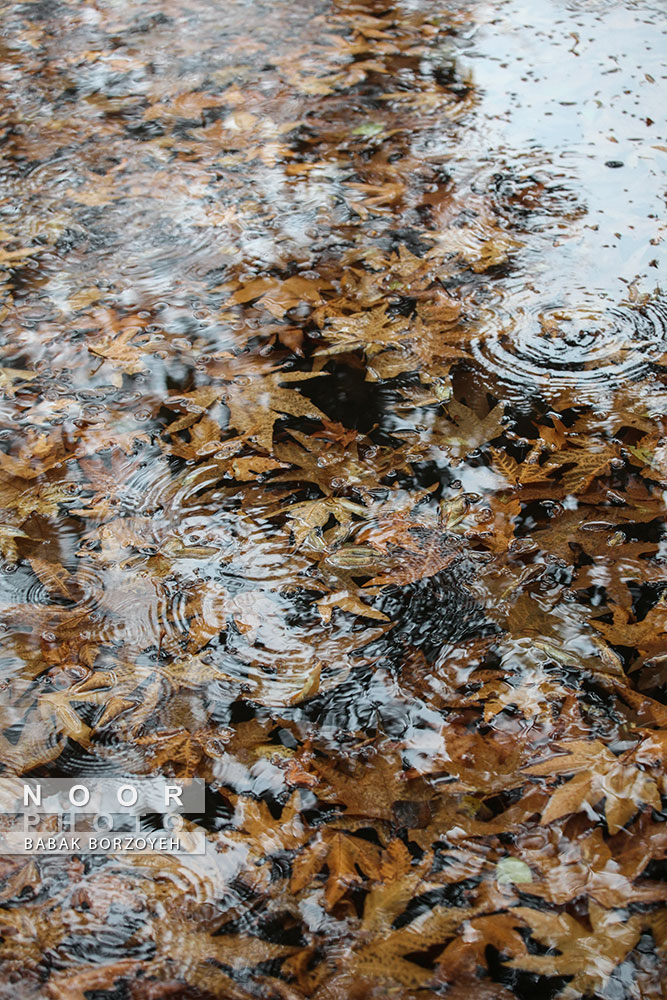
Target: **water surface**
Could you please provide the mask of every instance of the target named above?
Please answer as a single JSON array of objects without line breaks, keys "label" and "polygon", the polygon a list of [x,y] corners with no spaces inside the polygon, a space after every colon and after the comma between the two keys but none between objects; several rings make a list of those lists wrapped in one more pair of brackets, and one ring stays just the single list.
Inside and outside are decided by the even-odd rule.
[{"label": "water surface", "polygon": [[664,296],[665,6],[648,2],[344,2],[30,2],[4,5],[1,22],[0,205],[2,336],[0,459],[1,757],[7,775],[163,774],[207,779],[207,812],[188,821],[208,835],[205,857],[3,858],[0,995],[28,998],[311,998],[658,998],[664,973],[664,694],[667,303]]}]

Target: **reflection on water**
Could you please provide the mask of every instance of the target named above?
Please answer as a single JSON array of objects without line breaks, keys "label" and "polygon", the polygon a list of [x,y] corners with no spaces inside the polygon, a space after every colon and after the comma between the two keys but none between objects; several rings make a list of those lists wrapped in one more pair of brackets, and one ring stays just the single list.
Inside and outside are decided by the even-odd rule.
[{"label": "reflection on water", "polygon": [[2,326],[0,381],[0,757],[8,774],[163,773],[207,778],[206,858],[5,858],[0,872],[1,996],[325,1000],[379,997],[651,999],[661,994],[664,696],[667,302],[664,295],[664,7],[649,0],[455,2],[308,0],[304,3],[32,0],[5,5],[0,22],[0,286]]}]

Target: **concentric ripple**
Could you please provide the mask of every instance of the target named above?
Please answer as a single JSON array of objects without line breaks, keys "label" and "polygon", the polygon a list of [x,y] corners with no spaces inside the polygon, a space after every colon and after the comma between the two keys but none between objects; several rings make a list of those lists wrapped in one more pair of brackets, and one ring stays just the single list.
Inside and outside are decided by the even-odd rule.
[{"label": "concentric ripple", "polygon": [[622,305],[605,311],[586,307],[534,309],[520,306],[511,315],[503,314],[502,309],[488,310],[482,322],[483,333],[471,347],[479,364],[506,385],[522,388],[529,393],[544,392],[548,394],[568,390],[586,393],[604,391],[649,375],[652,366],[664,353],[667,343],[667,302],[662,298],[638,306]]}]

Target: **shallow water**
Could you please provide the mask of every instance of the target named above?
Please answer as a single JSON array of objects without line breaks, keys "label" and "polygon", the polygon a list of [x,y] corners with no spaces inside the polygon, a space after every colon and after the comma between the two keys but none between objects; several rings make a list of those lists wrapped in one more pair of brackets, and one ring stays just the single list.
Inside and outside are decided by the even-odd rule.
[{"label": "shallow water", "polygon": [[1,996],[151,1000],[166,997],[285,998],[658,998],[664,973],[665,548],[667,301],[665,297],[665,5],[646,2],[384,2],[30,2],[6,5],[0,18],[0,277],[2,293],[0,510],[0,756],[7,775],[173,775],[207,780],[206,812],[188,821],[207,835],[205,856],[7,857],[1,861]]}]

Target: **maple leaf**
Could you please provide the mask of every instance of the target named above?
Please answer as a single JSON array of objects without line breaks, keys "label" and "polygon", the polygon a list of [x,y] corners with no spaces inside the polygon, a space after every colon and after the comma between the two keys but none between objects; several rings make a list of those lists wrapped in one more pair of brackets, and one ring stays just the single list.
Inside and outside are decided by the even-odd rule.
[{"label": "maple leaf", "polygon": [[157,955],[144,965],[146,974],[177,979],[197,989],[216,996],[223,996],[229,1000],[249,1000],[253,995],[236,982],[225,969],[234,972],[255,967],[264,962],[287,957],[294,949],[283,945],[272,943],[250,935],[221,935],[213,937],[190,923],[164,919],[154,923],[154,935]]},{"label": "maple leaf", "polygon": [[419,300],[418,311],[419,321],[414,330],[416,352],[420,354],[425,362],[439,356],[447,356],[451,349],[453,356],[470,358],[468,352],[449,347],[443,340],[442,331],[443,327],[450,327],[455,325],[461,317],[462,309],[461,303],[439,289],[435,289],[415,293]]},{"label": "maple leaf", "polygon": [[667,630],[667,599],[664,594],[654,607],[650,609],[644,618],[639,622],[631,622],[632,612],[622,607],[613,607],[613,624],[593,620],[591,625],[610,642],[616,645],[636,647],[641,654],[648,655],[654,650],[658,652],[664,648],[664,637]]},{"label": "maple leaf", "polygon": [[116,962],[102,965],[96,965],[75,971],[62,972],[51,977],[49,981],[48,990],[51,1000],[88,1000],[89,991],[100,990],[112,990],[118,981],[128,979],[140,966],[140,961],[129,959],[123,959]]},{"label": "maple leaf", "polygon": [[292,429],[289,434],[299,445],[287,440],[276,445],[275,454],[281,460],[290,464],[294,469],[274,476],[274,482],[306,481],[316,484],[324,494],[337,496],[342,489],[355,490],[361,497],[365,504],[370,505],[373,491],[377,489],[379,481],[387,474],[407,467],[403,454],[393,452],[388,449],[377,449],[374,462],[367,463],[360,448],[367,442],[355,435],[353,439],[332,442],[319,436],[309,436]]},{"label": "maple leaf", "polygon": [[[644,848],[642,854],[608,840],[599,827],[564,839],[561,826],[547,827],[541,831],[531,830],[520,836],[516,846],[521,855],[540,876],[531,883],[531,894],[545,899],[554,904],[561,905],[586,894],[593,897],[598,904],[609,908],[626,906],[630,901],[643,902],[660,902],[663,894],[662,885],[647,879],[636,881],[640,873],[650,862],[651,858],[660,856],[667,845],[667,833],[660,824],[652,824],[647,814],[642,814],[634,825],[631,839],[621,831],[616,836],[633,843],[640,831]],[[581,815],[578,819],[581,828],[586,821]],[[569,820],[570,826],[577,821]]]},{"label": "maple leaf", "polygon": [[520,784],[518,773],[525,755],[529,752],[529,748],[508,739],[500,732],[494,732],[493,738],[483,737],[478,732],[467,732],[458,726],[449,725],[436,733],[427,733],[424,741],[416,733],[413,739],[405,742],[406,750],[410,751],[414,761],[408,775],[445,774],[458,779],[448,783],[448,791],[457,792],[489,793],[491,789],[513,788]]},{"label": "maple leaf", "polygon": [[433,865],[433,855],[426,852],[420,863],[416,864],[405,844],[400,840],[392,838],[382,855],[377,883],[371,886],[365,898],[361,930],[364,937],[387,934],[391,932],[394,922],[406,909],[411,900],[437,887],[437,883],[429,878]]},{"label": "maple leaf", "polygon": [[395,802],[406,796],[407,790],[406,786],[402,781],[402,770],[400,760],[395,753],[371,755],[366,761],[358,761],[342,770],[324,761],[316,761],[314,765],[315,772],[330,786],[331,791],[321,793],[322,797],[329,801],[339,802],[345,806],[347,815],[356,815],[390,820],[393,814],[392,809]]},{"label": "maple leaf", "polygon": [[[102,321],[107,328],[111,328],[111,332],[100,338],[97,343],[88,347],[90,352],[120,368],[131,375],[141,372],[145,368],[144,350],[136,345],[132,344],[133,339],[140,331],[143,324],[139,321],[136,325],[130,319],[120,323],[120,330],[110,317],[103,316]],[[101,309],[95,311],[101,314]]]},{"label": "maple leaf", "polygon": [[634,750],[627,751],[618,758],[599,741],[574,740],[560,744],[567,753],[525,768],[526,774],[543,775],[574,774],[573,778],[555,789],[542,815],[541,824],[548,824],[565,815],[576,812],[587,806],[594,806],[605,796],[605,813],[610,834],[616,833],[630,820],[642,803],[646,803],[659,810],[662,804],[656,780],[639,769]]},{"label": "maple leaf", "polygon": [[8,454],[0,451],[0,469],[11,476],[20,479],[31,480],[42,476],[59,463],[63,454],[63,446],[62,431],[57,429],[49,433],[36,431],[30,429],[17,448],[18,455]]},{"label": "maple leaf", "polygon": [[462,553],[460,549],[451,550],[451,546],[443,545],[439,533],[434,533],[427,539],[427,543],[423,549],[404,551],[399,566],[391,572],[374,577],[365,584],[366,587],[383,586],[389,584],[404,586],[436,575],[453,565],[461,559]]},{"label": "maple leaf", "polygon": [[507,708],[516,708],[526,719],[539,718],[547,719],[551,713],[551,705],[563,691],[562,687],[551,678],[537,672],[533,675],[520,678],[513,683],[511,679],[496,678],[485,683],[469,700],[481,703],[485,721],[489,721],[500,712]]},{"label": "maple leaf", "polygon": [[612,463],[619,459],[620,450],[617,444],[604,445],[601,449],[597,447],[589,441],[581,444],[579,448],[556,452],[552,457],[553,461],[566,466],[573,465],[563,473],[561,481],[563,487],[568,494],[576,494],[585,492],[595,479],[607,475],[612,467]]},{"label": "maple leaf", "polygon": [[272,458],[261,456],[244,456],[230,460],[229,467],[234,477],[237,481],[244,482],[256,479],[261,476],[278,469],[287,467],[285,463]]},{"label": "maple leaf", "polygon": [[45,694],[39,699],[38,710],[42,721],[43,731],[42,740],[48,738],[48,734],[52,732],[65,735],[81,745],[87,745],[91,738],[91,729],[82,719],[72,706],[70,693],[66,690],[52,693]]},{"label": "maple leaf", "polygon": [[281,383],[302,381],[318,377],[318,373],[304,372],[279,372],[264,375],[260,378],[238,380],[225,388],[224,400],[230,411],[230,423],[244,438],[256,441],[261,448],[268,452],[272,452],[274,425],[283,415],[288,415],[326,421],[326,415],[306,397],[294,390],[283,388]]},{"label": "maple leaf", "polygon": [[328,873],[324,897],[326,908],[330,911],[351,887],[362,885],[369,879],[374,880],[379,876],[380,853],[378,848],[367,841],[343,831],[328,828],[303,850],[292,862],[292,875],[290,881],[290,889],[296,893],[311,885],[314,876],[326,865]]},{"label": "maple leaf", "polygon": [[42,875],[37,865],[33,859],[26,863],[22,864],[4,883],[0,892],[0,900],[4,903],[12,900],[21,895],[26,890],[31,890],[32,894],[36,895],[38,888],[42,882]]},{"label": "maple leaf", "polygon": [[479,416],[476,411],[453,399],[447,405],[448,413],[454,418],[455,423],[445,422],[444,429],[430,435],[430,442],[451,452],[457,457],[462,457],[471,453],[501,434],[503,430],[502,422],[504,410],[504,405],[501,401],[483,417]]},{"label": "maple leaf", "polygon": [[451,397],[451,390],[448,377],[453,357],[444,362],[439,363],[434,359],[432,363],[432,370],[427,373],[422,369],[419,356],[408,349],[389,349],[376,354],[368,362],[366,368],[366,381],[377,382],[395,379],[406,373],[417,372],[421,381],[419,386],[398,384],[397,388],[404,401],[396,408],[401,411],[442,402]]},{"label": "maple leaf", "polygon": [[344,590],[329,594],[316,602],[319,611],[325,623],[329,621],[334,607],[338,607],[342,610],[353,614],[382,621],[389,621],[388,617],[378,610],[370,606],[348,590]]},{"label": "maple leaf", "polygon": [[144,747],[153,767],[163,772],[166,768],[177,777],[194,777],[207,759],[220,759],[224,753],[224,747],[221,743],[219,731],[211,727],[193,731],[181,728],[170,731],[159,731],[150,735],[135,738],[135,743]]},{"label": "maple leaf", "polygon": [[631,460],[643,468],[642,476],[667,486],[667,442],[660,434],[650,434],[643,437],[635,446],[628,444],[627,449],[631,456]]},{"label": "maple leaf", "polygon": [[317,545],[318,534],[317,530],[323,528],[333,516],[340,526],[350,524],[354,515],[361,517],[369,517],[369,511],[367,507],[344,498],[330,497],[325,498],[297,503],[280,509],[280,513],[284,513],[290,520],[292,532],[296,546],[301,546],[305,543]]},{"label": "maple leaf", "polygon": [[71,601],[72,597],[67,585],[70,578],[69,572],[62,567],[58,565],[36,557],[32,557],[29,561],[33,570],[40,580],[51,594],[65,598],[66,600]]},{"label": "maple leaf", "polygon": [[57,948],[67,933],[62,913],[49,901],[46,906],[39,907],[32,911],[3,908],[0,912],[0,961],[11,968],[11,963],[17,962],[19,968],[38,968],[42,962],[45,951]]},{"label": "maple leaf", "polygon": [[496,985],[485,984],[477,979],[478,970],[485,968],[489,947],[493,947],[502,955],[524,954],[526,950],[524,942],[516,928],[516,918],[511,915],[515,912],[511,909],[507,912],[481,916],[474,916],[465,923],[463,930],[445,948],[437,960],[437,980],[451,981],[453,989],[448,989],[447,994],[459,1000],[455,984],[461,984],[460,1000],[474,996],[475,1000],[482,1000],[486,995],[485,988],[489,990],[489,1000],[508,1000],[514,995],[501,990],[496,992]]},{"label": "maple leaf", "polygon": [[301,799],[299,791],[294,791],[283,807],[279,819],[274,817],[265,802],[244,796],[236,797],[236,808],[233,819],[234,825],[239,834],[234,836],[242,837],[242,842],[249,849],[250,857],[255,864],[263,864],[273,856],[282,852],[300,849],[310,841],[313,833],[312,829],[301,815]]},{"label": "maple leaf", "polygon": [[21,528],[4,523],[0,525],[0,552],[5,560],[12,563],[17,561],[18,557],[18,549],[16,541],[17,538],[30,538]]},{"label": "maple leaf", "polygon": [[261,277],[254,279],[232,294],[229,301],[233,303],[244,303],[260,299],[263,306],[274,316],[279,319],[288,311],[303,302],[315,305],[322,301],[322,292],[332,287],[323,279],[306,278],[296,274],[284,280],[266,277]]},{"label": "maple leaf", "polygon": [[348,187],[358,190],[364,195],[363,200],[363,206],[373,207],[393,204],[400,199],[405,189],[405,184],[402,182],[389,182],[381,185],[364,183],[348,183]]},{"label": "maple leaf", "polygon": [[331,344],[316,351],[316,355],[328,355],[363,349],[369,358],[389,346],[400,346],[406,334],[408,322],[403,318],[393,319],[387,315],[387,306],[381,306],[368,311],[329,320],[326,332]]},{"label": "maple leaf", "polygon": [[432,818],[423,830],[411,831],[411,837],[424,849],[428,849],[442,839],[443,831],[448,831],[447,837],[453,841],[465,840],[469,838],[486,837],[514,831],[524,824],[529,828],[533,828],[532,819],[541,812],[546,796],[540,789],[528,788],[514,805],[509,807],[496,817],[485,816],[483,797],[487,791],[481,788],[479,794],[461,793],[460,789],[443,797],[432,809]]},{"label": "maple leaf", "polygon": [[422,548],[421,540],[418,533],[422,532],[425,526],[423,522],[413,519],[404,511],[396,511],[384,516],[374,517],[368,525],[357,532],[356,537],[359,542],[370,545],[379,552],[386,553],[397,548],[402,549],[408,552],[419,553]]},{"label": "maple leaf", "polygon": [[348,973],[375,981],[398,983],[405,987],[414,988],[422,987],[432,979],[434,973],[405,957],[413,953],[427,951],[432,945],[443,944],[453,937],[457,929],[475,912],[473,908],[436,906],[401,928],[379,935],[367,943],[362,943],[349,958]]},{"label": "maple leaf", "polygon": [[525,955],[504,963],[510,967],[545,976],[572,976],[571,980],[558,994],[559,1000],[571,1000],[602,991],[617,967],[634,947],[640,937],[642,921],[639,915],[629,917],[621,911],[608,911],[590,900],[588,913],[591,925],[591,930],[567,913],[552,913],[521,906],[513,909],[511,913],[530,928],[531,935],[545,947],[559,949],[560,955]]},{"label": "maple leaf", "polygon": [[469,263],[474,273],[482,273],[490,268],[506,262],[510,253],[522,247],[523,243],[501,232],[496,232],[492,237],[489,233],[481,226],[475,230],[468,228],[453,228],[442,231],[438,236],[438,250],[456,254]]},{"label": "maple leaf", "polygon": [[0,367],[0,391],[8,398],[13,398],[15,394],[14,385],[17,382],[30,381],[37,377],[37,373],[27,370]]},{"label": "maple leaf", "polygon": [[547,479],[550,473],[559,467],[558,462],[547,462],[541,466],[538,461],[542,449],[538,446],[519,464],[508,452],[492,447],[488,449],[494,465],[504,477],[510,485],[515,487]]}]

